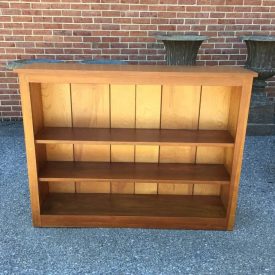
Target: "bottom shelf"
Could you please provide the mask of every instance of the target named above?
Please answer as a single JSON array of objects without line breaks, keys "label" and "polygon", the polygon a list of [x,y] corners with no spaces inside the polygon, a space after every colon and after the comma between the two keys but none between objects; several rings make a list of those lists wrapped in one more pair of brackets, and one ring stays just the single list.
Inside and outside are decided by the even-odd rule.
[{"label": "bottom shelf", "polygon": [[109,194],[55,194],[53,193],[48,196],[43,205],[41,212],[41,226],[50,227],[134,227],[157,228],[174,228],[197,229],[226,229],[226,212],[219,196],[180,196],[158,195],[139,195]]}]

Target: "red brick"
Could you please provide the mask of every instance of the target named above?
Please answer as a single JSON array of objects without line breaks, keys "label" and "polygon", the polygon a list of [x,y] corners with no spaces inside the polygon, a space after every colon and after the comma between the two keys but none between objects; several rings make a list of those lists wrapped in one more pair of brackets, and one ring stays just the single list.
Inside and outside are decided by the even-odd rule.
[{"label": "red brick", "polygon": [[[11,111],[12,107],[10,106],[1,106],[0,104],[0,112],[6,111],[4,112],[8,111]],[[1,100],[1,99],[0,98],[0,100]]]},{"label": "red brick", "polygon": [[21,116],[21,113],[19,112],[13,112],[15,111],[8,112],[4,111],[0,113],[2,114],[1,115],[4,117],[17,117]]},{"label": "red brick", "polygon": [[16,111],[21,112],[22,110],[21,106],[12,106],[12,111]]},{"label": "red brick", "polygon": [[226,0],[225,4],[228,5],[243,5],[244,1],[245,0]]},{"label": "red brick", "polygon": [[16,100],[2,100],[1,103],[2,106],[8,105],[11,106],[15,105],[19,105],[20,101]]},{"label": "red brick", "polygon": [[[36,15],[37,16],[42,15],[42,10],[37,10],[32,9],[28,10],[22,10],[22,15]],[[45,12],[44,10],[43,12]]]},{"label": "red brick", "polygon": [[12,21],[12,17],[10,16],[0,16],[0,22],[11,22]]},{"label": "red brick", "polygon": [[72,23],[73,21],[71,17],[56,17],[52,20],[55,22],[60,23]]},{"label": "red brick", "polygon": [[[0,27],[0,107],[9,108],[1,111],[0,116],[5,112],[5,118],[21,116],[20,105],[2,106],[2,102],[13,101],[19,102],[18,85],[16,75],[5,69],[6,61],[23,58],[52,58],[68,60],[77,60],[85,58],[101,58],[127,60],[131,63],[150,64],[164,64],[165,49],[162,43],[156,41],[154,35],[159,32],[170,32],[193,33],[211,36],[209,40],[202,44],[198,58],[198,65],[243,65],[246,58],[246,45],[237,37],[246,34],[275,34],[275,1],[267,0],[134,0],[130,1],[98,0],[93,1],[85,0],[27,0],[21,1],[15,0],[8,3],[0,3],[1,12]],[[268,94],[275,99],[275,80],[269,83]]]},{"label": "red brick", "polygon": [[178,4],[180,5],[184,4],[185,5],[195,5],[196,4],[196,0],[178,0]]},{"label": "red brick", "polygon": [[121,30],[127,30],[138,31],[140,28],[140,26],[138,25],[121,25]]}]

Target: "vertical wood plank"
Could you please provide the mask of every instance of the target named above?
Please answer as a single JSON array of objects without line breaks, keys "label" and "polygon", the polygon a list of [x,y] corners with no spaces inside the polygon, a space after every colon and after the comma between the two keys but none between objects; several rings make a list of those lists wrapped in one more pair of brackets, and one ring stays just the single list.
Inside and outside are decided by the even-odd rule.
[{"label": "vertical wood plank", "polygon": [[109,91],[109,85],[105,84],[104,85],[96,84],[71,84],[72,102],[73,124],[74,127],[80,127],[103,128],[110,128]]},{"label": "vertical wood plank", "polygon": [[132,145],[111,145],[111,161],[114,162],[134,162],[135,158],[135,147]]},{"label": "vertical wood plank", "polygon": [[160,162],[163,163],[194,163],[195,161],[195,156],[196,148],[191,146],[161,146],[160,151]]},{"label": "vertical wood plank", "polygon": [[[227,129],[228,125],[228,121],[230,104],[231,93],[232,87],[216,86],[202,86],[201,103],[199,122],[199,129],[219,130],[223,130]],[[198,147],[196,157],[196,163],[216,163],[223,164],[225,157],[223,148]],[[219,195],[221,187],[216,185],[194,185],[193,195]]]},{"label": "vertical wood plank", "polygon": [[[139,145],[141,146],[136,146],[136,157],[135,161],[138,162],[146,162],[157,163],[159,158],[159,146],[146,146]],[[158,190],[158,184],[153,182],[135,182],[135,194],[157,194]]]},{"label": "vertical wood plank", "polygon": [[[49,84],[41,83],[41,89],[42,99],[44,119],[44,127],[72,127],[71,103],[70,84]],[[46,145],[46,149],[47,159],[53,161],[73,161],[73,145],[55,144],[57,145]],[[75,192],[75,183],[73,182],[57,183],[59,182],[49,182],[49,192],[67,192],[71,193]]]},{"label": "vertical wood plank", "polygon": [[[136,85],[136,128],[145,128],[156,129],[160,128],[160,121],[161,99],[161,85]],[[159,146],[148,146],[137,145],[135,148],[135,162],[150,162],[157,163],[159,159]],[[158,188],[158,184],[153,182],[143,183],[135,182],[135,194],[157,194]]]},{"label": "vertical wood plank", "polygon": [[[110,99],[111,127],[114,128],[135,128],[135,100],[136,94],[135,89],[135,85],[111,85]],[[135,149],[134,145],[111,145],[111,162],[134,162],[135,156]],[[134,182],[111,182],[111,193],[134,193]]]},{"label": "vertical wood plank", "polygon": [[199,129],[218,130],[226,130],[228,126],[228,120],[230,104],[230,100],[232,87],[216,86],[202,86],[201,104],[200,113],[199,125]]},{"label": "vertical wood plank", "polygon": [[137,85],[136,88],[136,128],[141,128],[158,129],[160,126],[160,119],[161,97],[161,85]]},{"label": "vertical wood plank", "polygon": [[111,191],[112,193],[127,194],[134,194],[134,182],[121,182],[113,181],[111,184]]},{"label": "vertical wood plank", "polygon": [[[231,175],[232,168],[233,154],[233,149],[231,148],[225,148],[225,158],[224,163],[225,167],[230,175]],[[229,196],[229,190],[230,186],[229,185],[223,186],[222,184],[221,189],[221,199],[226,210],[228,206]]]},{"label": "vertical wood plank", "polygon": [[114,128],[135,128],[135,85],[111,85],[111,127]]},{"label": "vertical wood plank", "polygon": [[28,81],[25,76],[20,74],[19,76],[20,90],[22,106],[24,130],[26,151],[28,171],[29,183],[30,195],[32,211],[32,218],[34,226],[41,226],[40,211],[40,198],[39,191],[38,174],[38,169],[36,159],[36,155],[34,139],[33,118],[32,111],[32,107],[30,93],[30,87]]},{"label": "vertical wood plank", "polygon": [[[33,128],[34,134],[35,136],[38,132],[40,130],[44,127],[43,108],[42,101],[41,88],[41,84],[39,83],[29,83],[30,94],[31,104],[32,114]],[[36,156],[37,167],[38,169],[43,166],[43,165],[46,160],[46,145],[41,145],[35,144]],[[43,183],[39,183],[39,188],[40,204],[41,202],[42,204],[46,197],[49,192],[49,186],[47,182]]]},{"label": "vertical wood plank", "polygon": [[70,86],[69,84],[55,84],[42,83],[41,86],[42,98],[44,118],[44,123],[45,127],[71,127],[72,125],[71,107]]},{"label": "vertical wood plank", "polygon": [[[197,148],[196,163],[203,164],[222,164],[224,163],[225,151],[223,147],[214,147],[202,146],[198,146]],[[221,189],[220,185],[213,184],[195,184],[194,187],[193,194],[196,195],[220,195],[220,189]]]},{"label": "vertical wood plank", "polygon": [[[235,140],[236,136],[236,132],[238,123],[239,110],[240,104],[240,100],[242,92],[241,87],[233,87],[231,93],[230,106],[229,113],[228,126],[228,130],[234,138]],[[225,151],[225,166],[229,174],[231,174],[232,169],[233,153],[233,149],[229,148],[228,147]],[[225,207],[226,208],[227,208],[229,199],[229,186],[221,186],[221,198]]]},{"label": "vertical wood plank", "polygon": [[234,226],[235,217],[237,204],[239,184],[240,177],[241,171],[244,145],[248,115],[250,103],[251,94],[253,79],[254,78],[248,77],[243,80],[243,84],[241,93],[239,109],[239,116],[238,114],[236,133],[234,150],[233,155],[231,178],[231,181],[229,193],[229,200],[227,210],[227,229],[232,230]]},{"label": "vertical wood plank", "polygon": [[200,94],[200,86],[170,86],[164,85],[162,95],[162,103],[161,126],[162,129],[197,129],[198,121],[199,110]]},{"label": "vertical wood plank", "polygon": [[229,112],[228,125],[228,129],[232,136],[235,138],[236,134],[238,120],[240,101],[241,96],[242,90],[241,92],[241,87],[233,87],[231,92],[230,105]]},{"label": "vertical wood plank", "polygon": [[[73,126],[78,127],[105,128],[110,128],[110,108],[109,85],[93,84],[71,84],[72,104]],[[85,161],[110,162],[110,145],[88,145],[84,144],[82,145],[78,144],[74,146],[74,155],[75,161]],[[110,182],[84,182],[76,182],[76,193],[110,193]]]},{"label": "vertical wood plank", "polygon": [[[161,146],[160,149],[160,162],[163,163],[194,163],[195,161],[195,155],[196,149],[195,147],[187,146]],[[158,189],[159,194],[180,195],[190,195],[192,194],[193,186],[192,184],[168,184],[162,183],[160,184],[159,185],[159,191]]]},{"label": "vertical wood plank", "polygon": [[35,134],[41,129],[44,127],[43,109],[41,91],[41,84],[39,83],[30,83],[29,86],[30,90],[30,94],[32,111],[32,115],[34,134]]},{"label": "vertical wood plank", "polygon": [[[201,87],[199,86],[170,86],[164,85],[162,93],[162,99],[161,128],[166,129],[197,129],[198,123],[200,101]],[[160,146],[160,162],[177,163],[195,163],[195,147],[181,146]],[[193,186],[189,184],[188,185],[178,184],[159,184],[159,194],[173,194],[177,195],[181,194],[190,195],[192,194]]]}]

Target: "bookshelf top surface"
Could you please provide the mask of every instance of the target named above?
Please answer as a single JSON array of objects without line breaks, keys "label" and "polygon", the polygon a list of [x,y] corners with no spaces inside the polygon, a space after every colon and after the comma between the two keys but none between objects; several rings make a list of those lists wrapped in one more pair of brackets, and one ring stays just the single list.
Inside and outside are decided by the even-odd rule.
[{"label": "bookshelf top surface", "polygon": [[238,66],[179,66],[157,65],[124,65],[88,64],[66,63],[51,64],[47,63],[37,63],[23,66],[14,70],[15,72],[20,73],[66,73],[64,72],[73,73],[77,73],[81,74],[86,73],[96,73],[94,72],[103,73],[101,72],[109,73],[116,72],[137,73],[135,74],[142,73],[175,74],[179,73],[182,75],[198,74],[207,75],[219,76],[230,75],[241,75],[245,76],[256,77],[257,73]]}]

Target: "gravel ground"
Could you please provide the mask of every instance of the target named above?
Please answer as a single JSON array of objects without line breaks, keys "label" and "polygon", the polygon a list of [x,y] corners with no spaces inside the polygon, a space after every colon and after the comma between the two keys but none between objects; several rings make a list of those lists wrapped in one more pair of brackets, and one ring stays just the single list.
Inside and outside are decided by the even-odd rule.
[{"label": "gravel ground", "polygon": [[0,274],[150,274],[275,274],[275,153],[275,137],[247,137],[241,180],[239,200],[235,230],[231,232],[205,231],[122,229],[42,229],[32,227],[31,222],[25,152],[22,126],[20,122],[0,124]]}]

